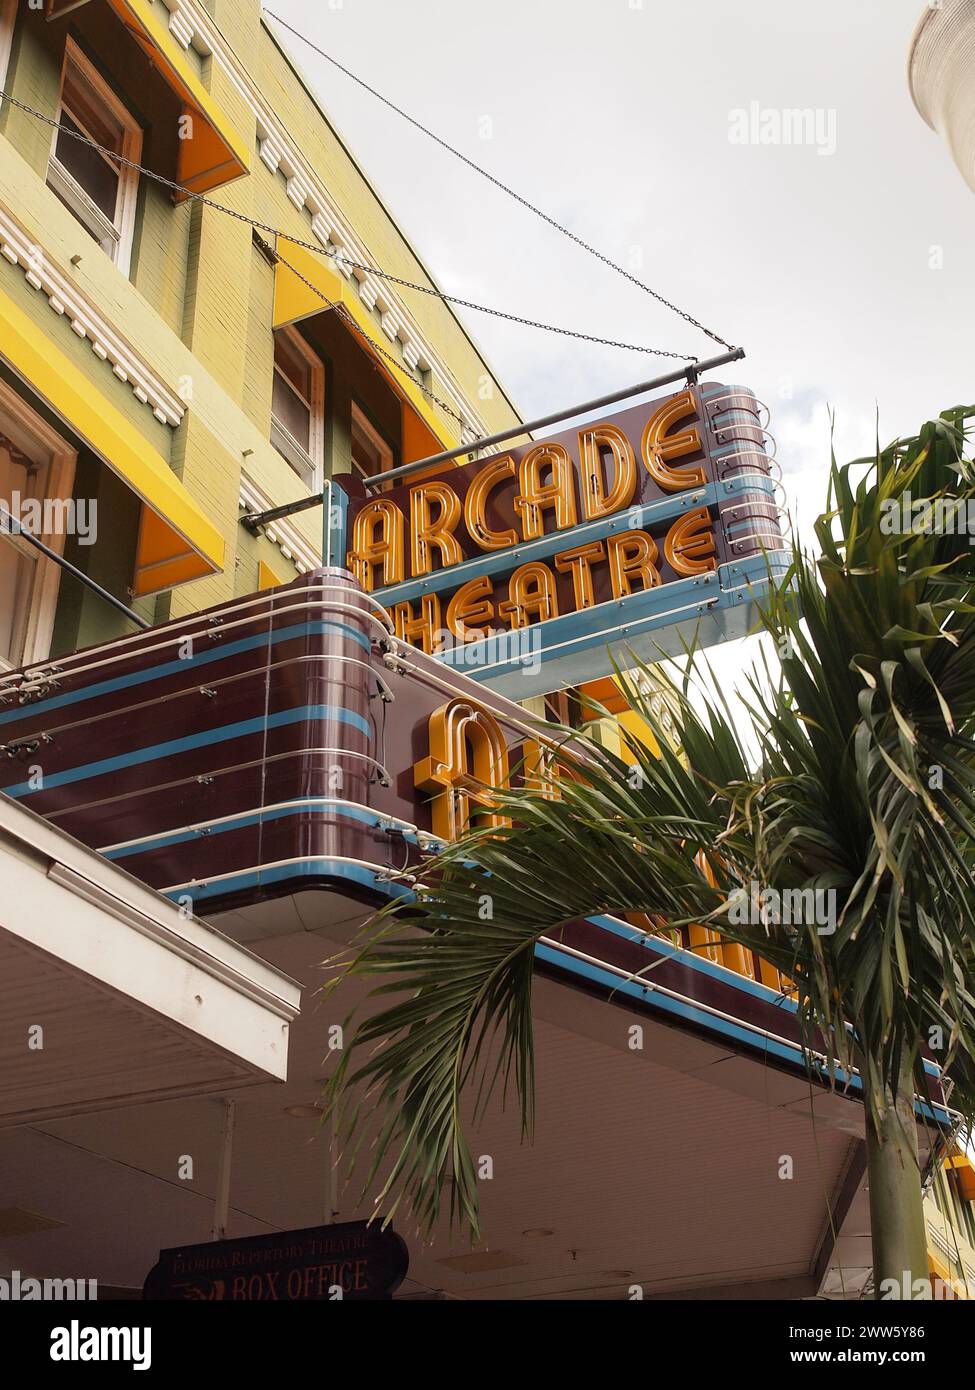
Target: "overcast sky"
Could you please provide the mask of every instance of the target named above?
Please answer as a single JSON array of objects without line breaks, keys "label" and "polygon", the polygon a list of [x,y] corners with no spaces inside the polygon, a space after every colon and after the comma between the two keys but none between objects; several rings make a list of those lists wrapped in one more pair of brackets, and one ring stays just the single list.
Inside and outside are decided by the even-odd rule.
[{"label": "overcast sky", "polygon": [[[787,489],[802,530],[824,499],[828,448],[827,406],[836,411],[836,452],[842,461],[871,449],[877,411],[883,442],[973,395],[972,303],[975,286],[975,203],[944,146],[914,109],[907,86],[906,52],[923,0],[491,0],[266,0],[279,14],[425,124],[728,340],[746,347],[747,358],[720,375],[747,383],[769,404]],[[516,312],[605,336],[704,355],[719,350],[710,340],[497,191],[281,30],[285,45],[443,289]],[[653,357],[584,345],[467,312],[464,322],[526,419],[655,374],[668,365]],[[813,144],[740,143],[738,115],[754,104],[761,113],[808,107],[819,114]]]}]

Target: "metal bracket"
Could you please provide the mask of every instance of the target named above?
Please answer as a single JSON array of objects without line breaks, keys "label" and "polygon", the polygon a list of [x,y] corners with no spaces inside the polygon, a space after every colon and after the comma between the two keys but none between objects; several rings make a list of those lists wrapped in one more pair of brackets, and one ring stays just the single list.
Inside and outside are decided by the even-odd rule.
[{"label": "metal bracket", "polygon": [[[627,399],[658,387],[685,379],[691,385],[697,384],[700,373],[743,358],[746,352],[739,347],[707,359],[691,361],[681,368],[587,402],[580,403],[546,416],[511,427],[496,433],[364,479],[365,488],[372,489],[456,458],[472,457],[485,448],[563,421]],[[256,513],[246,513],[239,518],[240,524],[255,536],[264,525],[326,503],[324,493]]]}]

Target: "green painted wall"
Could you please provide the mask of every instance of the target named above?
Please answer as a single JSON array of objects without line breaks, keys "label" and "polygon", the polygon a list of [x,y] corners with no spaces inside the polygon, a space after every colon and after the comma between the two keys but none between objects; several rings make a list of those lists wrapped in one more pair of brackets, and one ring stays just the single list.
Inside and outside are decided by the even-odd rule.
[{"label": "green painted wall", "polygon": [[[112,12],[100,4],[87,5],[49,24],[26,12],[17,22],[8,81],[12,95],[53,119],[57,111],[63,55],[68,34],[93,62],[138,121],[144,132],[140,163],[171,178],[175,176],[180,105],[134,41],[124,32]],[[150,180],[141,180],[130,278],[169,326],[181,323],[188,257],[189,206],[174,207],[170,191]],[[54,130],[16,107],[7,107],[0,118],[0,129],[43,180],[46,173]],[[105,52],[113,55],[110,65],[100,60]]]},{"label": "green painted wall", "polygon": [[273,335],[267,330],[272,314],[274,275],[273,267],[252,241],[248,272],[248,296],[243,386],[241,402],[245,414],[262,433],[267,434],[270,428],[273,362]]},{"label": "green painted wall", "polygon": [[[50,33],[42,22],[27,23],[24,14],[17,14],[5,86],[14,98],[53,118],[57,108],[60,83],[60,63],[51,43]],[[54,131],[34,117],[16,107],[5,104],[0,113],[0,134],[12,143],[35,172],[43,178],[47,165]]]}]

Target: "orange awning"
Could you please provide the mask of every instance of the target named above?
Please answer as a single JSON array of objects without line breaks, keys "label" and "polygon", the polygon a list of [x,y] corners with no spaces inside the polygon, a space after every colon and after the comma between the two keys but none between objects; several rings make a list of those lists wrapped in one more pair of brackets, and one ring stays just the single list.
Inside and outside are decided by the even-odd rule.
[{"label": "orange awning", "polygon": [[[343,314],[373,339],[379,330],[354,287],[344,280],[330,260],[280,236],[277,249],[284,258],[276,264],[272,324],[275,329],[341,306]],[[405,373],[396,370],[384,358],[377,356],[376,361],[402,402],[403,463],[412,462],[460,443],[458,425],[442,417],[427,397]],[[371,351],[359,334],[355,334],[366,352]]]},{"label": "orange awning", "polygon": [[193,68],[185,50],[173,36],[163,18],[166,10],[149,0],[107,0],[126,27],[180,101],[185,122],[179,143],[176,181],[193,192],[208,192],[247,172],[249,167],[249,146],[208,92]]},{"label": "orange awning", "polygon": [[224,538],[164,459],[124,414],[96,388],[89,376],[52,341],[16,303],[0,291],[0,356],[119,477],[138,496],[142,505],[133,593],[140,597],[221,571],[224,563]]}]

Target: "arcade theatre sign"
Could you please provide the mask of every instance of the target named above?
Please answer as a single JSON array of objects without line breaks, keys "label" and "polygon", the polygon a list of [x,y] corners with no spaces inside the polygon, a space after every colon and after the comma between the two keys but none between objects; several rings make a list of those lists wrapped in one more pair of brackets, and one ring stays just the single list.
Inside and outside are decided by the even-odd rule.
[{"label": "arcade theatre sign", "polygon": [[[356,479],[338,479],[349,494],[347,564],[361,584],[388,608],[399,637],[518,697],[608,672],[607,644],[648,633],[658,642],[708,619],[697,640],[709,643],[748,629],[744,612],[733,631],[730,610],[749,602],[749,585],[768,581],[765,553],[784,555],[766,440],[756,399],[748,389],[706,382],[564,433],[369,495]],[[519,663],[540,668],[532,688],[509,678]]]}]

